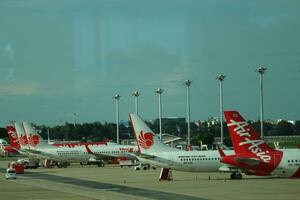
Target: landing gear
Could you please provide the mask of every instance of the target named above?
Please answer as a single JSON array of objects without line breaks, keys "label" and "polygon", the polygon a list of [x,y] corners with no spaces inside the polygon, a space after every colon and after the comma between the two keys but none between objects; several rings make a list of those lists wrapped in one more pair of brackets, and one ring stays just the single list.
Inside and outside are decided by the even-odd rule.
[{"label": "landing gear", "polygon": [[97,166],[100,167],[104,167],[104,162],[100,161],[101,162],[98,162]]},{"label": "landing gear", "polygon": [[230,177],[232,179],[242,179],[242,174],[238,172],[235,172],[231,174]]}]

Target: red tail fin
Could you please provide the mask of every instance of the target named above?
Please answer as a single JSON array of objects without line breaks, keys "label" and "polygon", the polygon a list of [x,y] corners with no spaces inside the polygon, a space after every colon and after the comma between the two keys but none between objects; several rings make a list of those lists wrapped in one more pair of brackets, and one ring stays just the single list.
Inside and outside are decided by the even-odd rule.
[{"label": "red tail fin", "polygon": [[20,146],[18,137],[16,133],[16,130],[14,126],[9,125],[9,126],[6,127],[7,132],[10,144],[10,146],[16,149],[20,149]]},{"label": "red tail fin", "polygon": [[249,125],[239,113],[240,112],[234,111],[225,111],[224,114],[226,119],[227,125],[233,145],[236,154],[243,154],[248,155],[251,157],[256,157],[260,158],[263,162],[268,163],[270,163],[271,159],[271,153],[273,153],[274,149],[269,147],[260,137],[255,131],[252,126]]}]

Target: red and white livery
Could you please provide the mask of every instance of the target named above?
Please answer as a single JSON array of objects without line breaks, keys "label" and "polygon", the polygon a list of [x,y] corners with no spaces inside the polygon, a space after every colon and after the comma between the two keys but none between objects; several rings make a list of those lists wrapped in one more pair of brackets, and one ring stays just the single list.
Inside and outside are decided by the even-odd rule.
[{"label": "red and white livery", "polygon": [[[268,176],[291,177],[300,177],[300,149],[275,149],[269,146],[255,131],[252,126],[248,124],[240,114],[236,111],[225,111],[224,113],[230,135],[232,142],[234,148],[235,154],[231,155],[225,155],[223,151],[219,147],[219,151],[221,156],[221,162],[240,168],[244,173],[260,176]],[[232,175],[232,178],[241,178],[241,175]]]}]

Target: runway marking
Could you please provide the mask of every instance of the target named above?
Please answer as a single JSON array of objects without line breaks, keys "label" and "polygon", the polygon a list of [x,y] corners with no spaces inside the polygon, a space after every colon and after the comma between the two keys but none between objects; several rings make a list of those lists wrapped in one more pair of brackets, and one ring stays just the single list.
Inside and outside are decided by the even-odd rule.
[{"label": "runway marking", "polygon": [[107,191],[118,191],[121,189],[119,188],[110,188],[106,189],[95,189],[95,190],[100,192]]}]

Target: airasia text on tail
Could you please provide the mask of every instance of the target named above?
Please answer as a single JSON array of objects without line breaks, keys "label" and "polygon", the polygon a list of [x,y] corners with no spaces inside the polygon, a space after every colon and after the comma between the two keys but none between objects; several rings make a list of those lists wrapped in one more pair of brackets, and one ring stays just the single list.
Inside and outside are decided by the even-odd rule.
[{"label": "airasia text on tail", "polygon": [[251,139],[251,135],[246,128],[247,127],[250,125],[246,122],[245,121],[237,122],[232,119],[231,118],[230,123],[227,124],[228,127],[233,126],[237,126],[232,130],[239,136],[245,140],[241,142],[240,141],[239,146],[248,145],[248,150],[249,150],[262,160],[262,161],[266,163],[270,163],[271,159],[271,155],[268,154],[271,153],[267,150],[265,151],[259,146],[266,143],[262,140],[261,139],[257,140],[253,140]]}]

